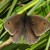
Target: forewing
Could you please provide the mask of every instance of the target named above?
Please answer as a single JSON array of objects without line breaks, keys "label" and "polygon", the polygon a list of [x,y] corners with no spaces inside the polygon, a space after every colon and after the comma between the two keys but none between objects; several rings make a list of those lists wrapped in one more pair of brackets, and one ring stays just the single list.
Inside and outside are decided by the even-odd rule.
[{"label": "forewing", "polygon": [[7,31],[12,35],[14,35],[16,32],[18,35],[18,31],[19,33],[22,29],[23,24],[22,23],[22,19],[24,16],[22,13],[21,15],[19,14],[14,16],[13,16],[6,20],[4,26]]},{"label": "forewing", "polygon": [[46,19],[39,16],[30,16],[31,22],[31,24],[30,25],[33,30],[37,36],[39,36],[45,32],[49,29],[50,29],[50,24]]}]

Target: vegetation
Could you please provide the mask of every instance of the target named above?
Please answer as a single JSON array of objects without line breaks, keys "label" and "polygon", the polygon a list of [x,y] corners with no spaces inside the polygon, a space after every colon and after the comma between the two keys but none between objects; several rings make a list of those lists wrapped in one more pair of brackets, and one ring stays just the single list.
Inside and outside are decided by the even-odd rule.
[{"label": "vegetation", "polygon": [[[45,31],[45,35],[44,33],[41,37],[40,35],[40,40],[35,44],[30,44],[32,45],[26,44],[24,44],[22,38],[19,44],[12,43],[11,40],[9,33],[4,29],[4,24],[6,19],[10,17],[11,17],[11,15],[17,14],[21,14],[27,12],[27,15],[38,15],[44,17],[46,17],[48,13],[50,16],[50,0],[29,0],[31,1],[27,0],[0,0],[0,50],[50,50],[50,31],[49,29],[46,33]],[[50,18],[47,19],[50,21]]]}]

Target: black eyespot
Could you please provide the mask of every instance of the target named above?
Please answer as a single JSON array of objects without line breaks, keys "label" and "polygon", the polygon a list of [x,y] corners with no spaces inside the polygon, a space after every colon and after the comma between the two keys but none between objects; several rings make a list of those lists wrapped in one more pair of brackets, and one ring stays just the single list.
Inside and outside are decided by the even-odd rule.
[{"label": "black eyespot", "polygon": [[9,25],[9,22],[8,23]]},{"label": "black eyespot", "polygon": [[45,22],[44,25],[46,24]]}]

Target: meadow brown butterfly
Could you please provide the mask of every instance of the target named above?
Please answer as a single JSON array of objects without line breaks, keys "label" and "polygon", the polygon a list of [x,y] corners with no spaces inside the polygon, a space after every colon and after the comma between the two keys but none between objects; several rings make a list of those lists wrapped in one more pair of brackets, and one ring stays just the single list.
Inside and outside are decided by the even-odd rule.
[{"label": "meadow brown butterfly", "polygon": [[23,35],[24,37],[25,43],[30,44],[36,43],[38,41],[39,37],[40,36],[45,32],[50,29],[50,22],[43,18],[44,17],[36,16],[28,16],[24,14],[18,14],[16,15],[15,15],[11,17],[6,20],[4,25],[5,29],[9,32],[10,36],[11,34],[12,36],[13,41],[18,43],[18,42]]}]

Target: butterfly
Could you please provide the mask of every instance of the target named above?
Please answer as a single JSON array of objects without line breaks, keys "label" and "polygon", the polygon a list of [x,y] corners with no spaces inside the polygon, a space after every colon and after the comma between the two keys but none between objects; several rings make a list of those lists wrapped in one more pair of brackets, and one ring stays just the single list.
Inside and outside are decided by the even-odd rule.
[{"label": "butterfly", "polygon": [[13,42],[18,43],[18,41],[22,38],[20,37],[24,36],[24,43],[29,44],[34,44],[38,42],[36,41],[38,41],[40,36],[48,30],[50,29],[50,22],[47,20],[43,18],[45,17],[36,16],[30,15],[30,16],[23,14],[17,14],[13,16],[12,16],[5,21],[4,26],[5,30],[9,32],[9,34],[13,37],[11,37],[13,41]]}]

